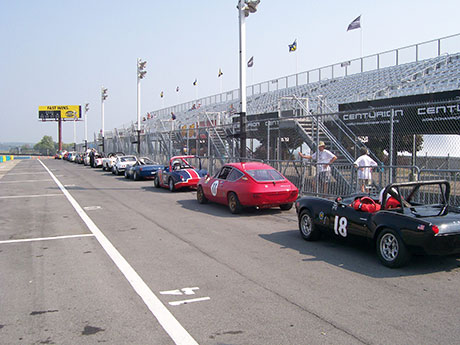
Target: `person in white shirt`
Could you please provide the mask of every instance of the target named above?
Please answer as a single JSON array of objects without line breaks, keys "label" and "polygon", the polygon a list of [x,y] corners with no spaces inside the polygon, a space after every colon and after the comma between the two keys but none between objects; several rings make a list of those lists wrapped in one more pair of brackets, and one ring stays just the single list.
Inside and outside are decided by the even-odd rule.
[{"label": "person in white shirt", "polygon": [[328,184],[330,180],[331,176],[331,172],[330,165],[338,158],[333,153],[325,149],[325,143],[322,141],[320,141],[318,146],[319,150],[312,155],[306,155],[299,151],[299,157],[307,159],[312,159],[317,161],[317,172],[319,185],[323,186],[322,187],[322,193],[326,194],[328,190]]},{"label": "person in white shirt", "polygon": [[361,156],[357,158],[357,160],[353,163],[358,170],[358,183],[362,192],[366,192],[366,187],[372,179],[372,167],[377,166],[377,164],[368,154],[368,150],[365,148],[361,148]]}]

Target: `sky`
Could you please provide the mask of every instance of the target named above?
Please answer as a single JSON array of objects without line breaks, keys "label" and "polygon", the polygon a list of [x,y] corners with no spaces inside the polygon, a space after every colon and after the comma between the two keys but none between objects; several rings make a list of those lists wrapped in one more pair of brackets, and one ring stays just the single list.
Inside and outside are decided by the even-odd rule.
[{"label": "sky", "polygon": [[[38,120],[38,106],[43,105],[72,105],[89,103],[88,122],[88,140],[101,129],[101,86],[108,88],[108,98],[105,103],[105,129],[109,130],[137,120],[137,84],[136,69],[137,57],[147,61],[147,73],[141,84],[141,114],[195,99],[220,93],[221,83],[223,92],[239,88],[239,41],[237,0],[177,0],[173,1],[145,0],[0,0],[0,142],[38,142],[45,135],[50,135],[57,142],[57,122],[44,123]],[[362,52],[364,56],[460,33],[460,25],[451,15],[460,11],[460,2],[456,0],[389,0],[385,1],[337,0],[314,1],[300,0],[261,0],[257,11],[246,19],[247,58],[254,56],[254,66],[248,76],[248,85],[360,57],[362,36]],[[63,142],[73,142],[74,135],[73,124],[68,122],[63,124]],[[349,25],[358,15],[362,15],[361,30],[345,31]],[[84,123],[76,123],[77,143],[84,141]],[[289,53],[287,46],[297,39],[297,52]],[[221,78],[216,77],[220,68],[224,74]],[[197,87],[192,85],[197,78]],[[163,90],[164,98],[159,97]]]}]

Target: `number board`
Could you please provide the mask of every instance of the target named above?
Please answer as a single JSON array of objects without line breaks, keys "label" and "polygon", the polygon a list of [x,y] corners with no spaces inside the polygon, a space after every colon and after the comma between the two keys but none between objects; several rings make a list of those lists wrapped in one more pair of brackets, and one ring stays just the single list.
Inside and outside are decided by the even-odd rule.
[{"label": "number board", "polygon": [[65,121],[66,120],[77,120],[81,118],[81,105],[55,105],[53,106],[39,106],[39,119],[44,121],[49,120],[57,120],[60,118]]}]

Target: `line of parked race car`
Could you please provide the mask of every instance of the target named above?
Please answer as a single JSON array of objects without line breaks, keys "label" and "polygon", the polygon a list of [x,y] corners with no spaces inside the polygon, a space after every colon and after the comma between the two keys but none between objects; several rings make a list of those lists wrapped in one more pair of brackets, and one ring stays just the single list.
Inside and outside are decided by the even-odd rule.
[{"label": "line of parked race car", "polygon": [[[109,154],[105,157],[99,153],[89,151],[84,153],[66,152],[59,152],[55,157],[91,166],[136,180],[143,179],[153,179],[155,188],[167,188],[172,192],[185,188],[196,189],[197,201],[201,204],[212,202],[227,205],[232,213],[237,214],[247,207],[267,208],[278,207],[282,210],[290,210],[295,203],[300,233],[303,239],[310,241],[318,240],[323,234],[328,233],[340,239],[351,237],[363,237],[375,246],[378,258],[386,266],[391,268],[400,267],[408,263],[412,253],[443,255],[456,254],[460,253],[460,208],[449,205],[450,183],[444,180],[392,183],[385,187],[379,195],[357,193],[342,197],[338,197],[334,200],[311,196],[298,197],[299,192],[296,186],[274,168],[266,164],[257,162],[229,163],[224,165],[212,176],[202,169],[200,158],[193,156],[177,156],[171,157],[168,165],[157,164],[147,157],[139,158],[133,155],[125,155],[121,152]],[[197,161],[196,167],[189,162]]]}]

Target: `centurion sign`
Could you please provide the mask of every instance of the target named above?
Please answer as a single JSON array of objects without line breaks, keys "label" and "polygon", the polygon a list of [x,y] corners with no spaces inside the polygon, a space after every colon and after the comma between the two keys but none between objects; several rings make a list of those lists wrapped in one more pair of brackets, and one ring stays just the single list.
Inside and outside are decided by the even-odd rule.
[{"label": "centurion sign", "polygon": [[81,118],[81,105],[49,105],[47,106],[39,106],[39,119],[43,121],[57,121],[60,119],[65,121],[68,120],[77,120]]},{"label": "centurion sign", "polygon": [[392,126],[395,132],[403,132],[407,134],[460,134],[460,90],[451,91],[393,98],[343,104],[339,105],[340,118],[356,135],[363,136],[388,133]]}]

